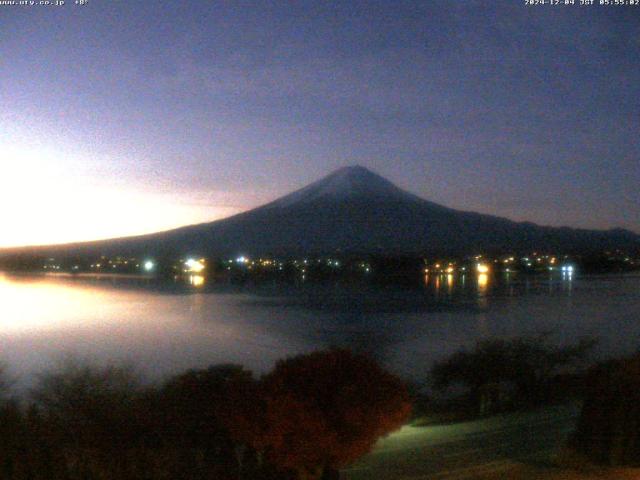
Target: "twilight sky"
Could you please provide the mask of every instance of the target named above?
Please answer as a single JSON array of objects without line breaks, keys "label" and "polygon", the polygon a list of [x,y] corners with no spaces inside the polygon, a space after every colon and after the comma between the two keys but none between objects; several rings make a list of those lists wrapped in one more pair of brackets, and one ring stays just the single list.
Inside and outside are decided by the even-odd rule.
[{"label": "twilight sky", "polygon": [[454,207],[545,224],[600,228],[623,227],[640,231],[640,7],[525,7],[524,0],[286,2],[89,0],[85,7],[68,0],[66,6],[0,6],[0,246],[49,243],[102,238],[148,232],[220,218],[262,204],[346,165],[362,164],[426,199]]}]

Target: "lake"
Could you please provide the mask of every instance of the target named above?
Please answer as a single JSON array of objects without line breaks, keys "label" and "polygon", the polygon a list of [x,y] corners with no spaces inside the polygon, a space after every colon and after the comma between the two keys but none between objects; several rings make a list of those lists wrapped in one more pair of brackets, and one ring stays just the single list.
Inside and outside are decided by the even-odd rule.
[{"label": "lake", "polygon": [[416,287],[378,287],[370,285],[310,285],[287,286],[274,284],[254,286],[210,285],[201,278],[191,278],[190,284],[169,283],[142,277],[74,275],[20,275],[0,273],[0,357],[9,367],[9,371],[25,385],[39,372],[67,355],[103,362],[132,362],[151,381],[186,369],[220,363],[240,363],[260,374],[269,370],[279,358],[330,346],[345,346],[372,354],[393,371],[412,380],[423,380],[433,362],[465,346],[470,346],[479,338],[552,332],[558,343],[571,342],[588,335],[599,339],[596,356],[632,352],[640,346],[640,275],[496,275],[435,276]]}]

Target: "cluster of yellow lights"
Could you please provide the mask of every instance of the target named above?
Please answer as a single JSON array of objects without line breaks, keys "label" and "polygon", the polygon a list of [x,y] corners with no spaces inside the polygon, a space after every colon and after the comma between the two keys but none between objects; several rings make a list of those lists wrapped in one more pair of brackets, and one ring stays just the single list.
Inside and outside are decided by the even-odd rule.
[{"label": "cluster of yellow lights", "polygon": [[[456,265],[450,262],[446,268],[441,268],[441,263],[434,264],[435,272],[445,273],[450,275],[456,272]],[[481,274],[490,272],[489,265],[481,263],[477,263],[476,268],[477,272]],[[458,269],[462,272],[466,272],[466,267],[463,266]],[[430,272],[430,268],[425,268],[423,273],[427,274]]]},{"label": "cluster of yellow lights", "polygon": [[477,265],[477,269],[478,273],[483,274],[485,274],[489,272],[489,267],[485,264],[478,263]]},{"label": "cluster of yellow lights", "polygon": [[205,263],[205,259],[196,260],[192,258],[185,261],[185,272],[192,273],[200,273],[206,268]]}]

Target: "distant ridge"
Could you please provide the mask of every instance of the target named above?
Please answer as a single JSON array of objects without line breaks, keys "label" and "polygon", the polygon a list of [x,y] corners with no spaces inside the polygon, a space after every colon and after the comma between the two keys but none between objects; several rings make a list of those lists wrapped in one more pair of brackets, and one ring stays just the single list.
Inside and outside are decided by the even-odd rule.
[{"label": "distant ridge", "polygon": [[225,219],[149,235],[60,246],[38,247],[0,251],[0,256],[26,252],[42,254],[96,254],[149,255],[198,254],[220,257],[239,254],[292,256],[318,254],[412,254],[494,252],[523,252],[535,250],[574,253],[618,248],[640,249],[640,236],[627,230],[594,230],[546,227],[527,222],[517,222],[494,216],[456,210],[428,201],[401,189],[391,182],[362,166],[350,166],[339,169],[320,180],[260,207]]}]

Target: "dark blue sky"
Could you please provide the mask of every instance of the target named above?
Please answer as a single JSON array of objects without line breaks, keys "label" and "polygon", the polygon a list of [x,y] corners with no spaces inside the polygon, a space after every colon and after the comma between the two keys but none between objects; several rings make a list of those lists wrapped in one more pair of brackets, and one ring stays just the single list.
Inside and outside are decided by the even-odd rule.
[{"label": "dark blue sky", "polygon": [[80,7],[67,0],[65,7],[0,7],[0,179],[4,185],[0,200],[7,208],[2,245],[88,239],[149,231],[217,218],[269,201],[345,165],[362,164],[417,194],[444,205],[546,224],[601,228],[624,227],[640,232],[640,7],[526,7],[523,1],[336,2],[92,1]]}]

